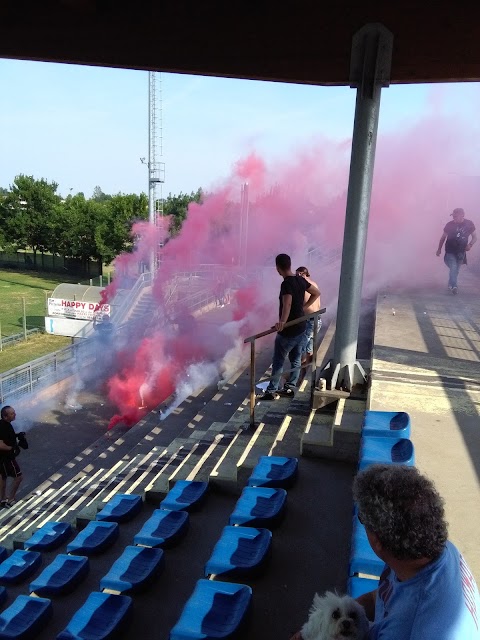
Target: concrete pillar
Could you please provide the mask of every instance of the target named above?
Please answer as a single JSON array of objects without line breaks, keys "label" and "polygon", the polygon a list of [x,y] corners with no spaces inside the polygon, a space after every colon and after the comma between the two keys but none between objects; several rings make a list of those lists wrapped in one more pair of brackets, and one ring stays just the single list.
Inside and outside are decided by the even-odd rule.
[{"label": "concrete pillar", "polygon": [[356,358],[362,285],[370,203],[380,105],[381,88],[389,86],[393,40],[392,34],[381,24],[368,24],[356,33],[353,38],[350,74],[350,83],[357,91],[345,225],[334,353],[334,357],[321,375],[327,378],[330,388],[351,390],[352,386],[366,382],[365,372]]}]

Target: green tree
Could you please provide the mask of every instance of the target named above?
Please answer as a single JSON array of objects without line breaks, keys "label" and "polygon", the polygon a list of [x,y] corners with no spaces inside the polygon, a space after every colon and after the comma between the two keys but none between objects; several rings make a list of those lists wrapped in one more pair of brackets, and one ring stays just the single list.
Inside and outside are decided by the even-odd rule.
[{"label": "green tree", "polygon": [[133,246],[131,235],[131,228],[133,223],[137,220],[144,220],[148,219],[148,199],[145,193],[139,195],[133,194],[118,194],[112,197],[105,205],[104,214],[97,228],[96,235],[97,245],[105,263],[109,263],[122,252],[130,251]]},{"label": "green tree", "polygon": [[102,224],[106,214],[106,204],[97,202],[91,199],[87,200],[82,193],[74,196],[69,196],[64,203],[64,211],[65,219],[67,223],[60,241],[64,254],[73,257],[81,259],[85,267],[91,257],[101,261],[102,255],[97,242],[97,229]]},{"label": "green tree", "polygon": [[97,202],[104,202],[112,199],[112,196],[104,193],[101,188],[101,187],[97,185],[94,189],[93,192],[92,197],[91,199]]},{"label": "green tree", "polygon": [[164,200],[163,209],[164,214],[171,217],[169,231],[172,236],[176,235],[180,232],[182,225],[188,214],[188,207],[191,202],[201,203],[203,195],[201,188],[200,188],[195,192],[188,194],[181,193],[174,196],[170,193],[168,197]]},{"label": "green tree", "polygon": [[0,212],[3,232],[6,241],[21,249],[32,249],[34,256],[34,267],[36,264],[38,251],[48,251],[56,228],[56,221],[61,201],[57,192],[58,184],[44,179],[35,180],[33,176],[19,175],[15,179],[7,195],[3,198]]}]

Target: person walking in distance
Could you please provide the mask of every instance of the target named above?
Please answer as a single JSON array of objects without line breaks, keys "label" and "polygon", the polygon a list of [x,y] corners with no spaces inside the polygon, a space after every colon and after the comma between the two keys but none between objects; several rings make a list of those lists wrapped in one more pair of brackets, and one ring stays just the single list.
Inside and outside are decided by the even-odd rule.
[{"label": "person walking in distance", "polygon": [[[10,406],[6,406],[1,409],[0,416],[0,508],[13,506],[18,488],[23,479],[23,475],[15,458],[21,452],[17,443],[17,438],[23,449],[28,447],[24,432],[16,434],[12,425],[16,417],[15,410]],[[8,478],[13,479],[7,496],[7,481]]]},{"label": "person walking in distance", "polygon": [[[287,322],[300,318],[311,311],[311,307],[321,294],[315,286],[302,277],[293,274],[291,267],[291,258],[286,254],[278,254],[275,261],[277,272],[283,279],[280,290],[279,301],[279,321],[274,325],[278,333],[275,340],[274,351],[272,362],[272,376],[265,392],[261,399],[266,400],[277,400],[280,396],[278,392],[284,363],[288,356],[292,370],[280,394],[293,397],[300,373],[301,356],[306,322],[301,322],[289,327],[283,328]],[[305,301],[305,291],[309,294]]]},{"label": "person walking in distance", "polygon": [[[304,340],[302,348],[302,364],[307,364],[311,363],[313,356],[313,347],[314,319],[313,317],[306,320],[306,327],[304,335]],[[310,278],[310,274],[307,267],[301,266],[296,269],[296,275],[304,278],[318,289],[317,283]],[[309,306],[310,312],[319,311],[321,307],[320,297]],[[320,330],[322,323],[321,318],[317,315],[317,329]],[[305,296],[305,303],[308,299],[309,295],[306,291]]]},{"label": "person walking in distance", "polygon": [[458,286],[457,282],[459,270],[462,264],[467,264],[466,253],[470,250],[477,239],[475,226],[473,222],[465,218],[465,211],[461,208],[456,208],[451,215],[454,219],[447,223],[444,228],[443,233],[440,239],[436,255],[440,256],[443,245],[445,241],[445,250],[444,261],[449,270],[448,290],[455,295],[458,293]]}]

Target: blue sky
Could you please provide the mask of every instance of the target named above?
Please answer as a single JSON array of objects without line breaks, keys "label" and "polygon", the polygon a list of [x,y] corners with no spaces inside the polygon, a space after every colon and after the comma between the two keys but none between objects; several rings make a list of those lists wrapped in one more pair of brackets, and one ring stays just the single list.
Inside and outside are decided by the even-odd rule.
[{"label": "blue sky", "polygon": [[[0,84],[2,91],[0,106],[0,186],[7,187],[19,172],[58,181],[61,194],[82,191],[89,196],[97,184],[107,193],[147,191],[147,171],[138,158],[147,156],[148,87],[147,72],[20,61],[0,60]],[[162,74],[163,104],[163,160],[166,166],[166,178],[163,194],[188,192],[200,187],[209,188],[228,173],[238,159],[254,149],[269,159],[286,159],[299,148],[322,136],[338,139],[348,139],[352,133],[355,91],[347,87],[322,87],[172,74]],[[441,96],[442,108],[451,111],[453,117],[474,117],[479,95],[478,84],[440,85],[393,86],[383,91],[379,135],[386,131],[400,131],[428,109],[433,97]]]}]

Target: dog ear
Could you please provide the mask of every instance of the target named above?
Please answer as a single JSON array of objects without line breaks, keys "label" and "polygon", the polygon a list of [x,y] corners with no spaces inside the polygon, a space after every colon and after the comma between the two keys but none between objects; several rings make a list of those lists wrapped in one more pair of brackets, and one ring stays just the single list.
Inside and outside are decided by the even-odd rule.
[{"label": "dog ear", "polygon": [[324,599],[316,593],[314,596],[310,610],[308,619],[301,629],[301,633],[303,640],[318,640],[319,637],[323,637],[325,630],[325,612]]},{"label": "dog ear", "polygon": [[322,607],[322,605],[323,597],[319,596],[319,594],[317,593],[315,593],[312,605],[312,609],[316,609],[315,610]]}]

